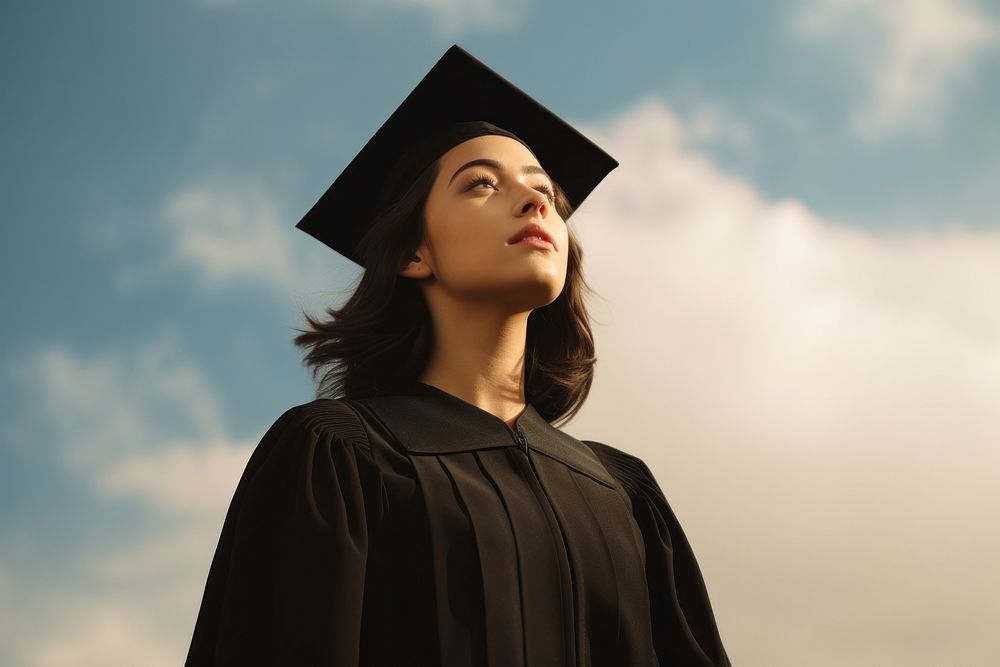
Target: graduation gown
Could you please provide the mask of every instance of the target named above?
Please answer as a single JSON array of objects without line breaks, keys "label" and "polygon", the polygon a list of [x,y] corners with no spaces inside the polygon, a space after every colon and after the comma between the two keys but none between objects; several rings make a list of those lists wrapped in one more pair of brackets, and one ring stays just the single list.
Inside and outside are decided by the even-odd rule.
[{"label": "graduation gown", "polygon": [[730,667],[695,555],[661,490],[642,460],[604,443],[577,440],[547,422],[528,402],[512,428],[497,416],[431,385],[414,382],[393,396],[358,399],[319,399],[289,409],[274,422],[253,452],[232,499],[209,574],[185,665],[500,666],[673,666]]}]

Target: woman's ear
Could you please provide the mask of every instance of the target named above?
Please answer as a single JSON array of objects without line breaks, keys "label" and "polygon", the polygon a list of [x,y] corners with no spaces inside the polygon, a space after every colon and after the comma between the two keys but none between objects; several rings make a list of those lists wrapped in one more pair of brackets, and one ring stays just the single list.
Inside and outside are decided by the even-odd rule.
[{"label": "woman's ear", "polygon": [[425,259],[427,255],[426,249],[423,245],[411,254],[411,260],[401,268],[399,275],[411,278],[426,278],[432,275],[433,271],[430,265]]}]

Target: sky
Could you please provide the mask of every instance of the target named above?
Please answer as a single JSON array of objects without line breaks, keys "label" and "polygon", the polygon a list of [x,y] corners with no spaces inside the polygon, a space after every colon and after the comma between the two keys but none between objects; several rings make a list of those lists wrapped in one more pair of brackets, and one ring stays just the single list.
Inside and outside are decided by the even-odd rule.
[{"label": "sky", "polygon": [[573,216],[588,281],[600,296],[591,305],[598,360],[593,391],[567,433],[627,450],[648,463],[696,550],[727,651],[740,667],[992,665],[1000,649],[1000,487],[1000,124],[1000,5],[982,0],[767,0],[754,3],[389,0],[186,0],[141,2],[0,4],[2,295],[4,316],[0,368],[0,664],[34,667],[182,664],[228,503],[252,449],[280,413],[313,398],[314,383],[291,341],[304,317],[343,302],[361,270],[293,226],[445,50],[455,42],[585,133],[621,162]]}]

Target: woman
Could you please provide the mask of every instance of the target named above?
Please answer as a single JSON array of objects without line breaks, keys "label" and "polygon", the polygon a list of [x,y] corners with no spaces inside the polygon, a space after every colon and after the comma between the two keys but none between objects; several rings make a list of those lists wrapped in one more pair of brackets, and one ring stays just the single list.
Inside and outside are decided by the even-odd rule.
[{"label": "woman", "polygon": [[276,420],[255,450],[235,493],[214,557],[188,657],[187,665],[676,665],[729,666],[701,574],[683,531],[648,468],[640,459],[604,443],[576,440],[552,424],[577,413],[591,386],[595,356],[583,298],[582,254],[566,220],[616,162],[582,135],[457,46],[452,46],[297,226],[366,268],[359,286],[345,306],[297,337],[315,373],[324,368],[318,399],[289,409]]}]

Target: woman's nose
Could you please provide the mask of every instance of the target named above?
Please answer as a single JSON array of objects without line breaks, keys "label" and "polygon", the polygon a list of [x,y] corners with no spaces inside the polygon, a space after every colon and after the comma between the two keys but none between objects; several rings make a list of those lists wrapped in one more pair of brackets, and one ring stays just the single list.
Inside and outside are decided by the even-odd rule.
[{"label": "woman's nose", "polygon": [[539,213],[542,218],[546,217],[548,212],[548,201],[545,194],[533,189],[526,199],[521,202],[519,213],[521,215],[526,215],[533,209],[538,209]]}]

